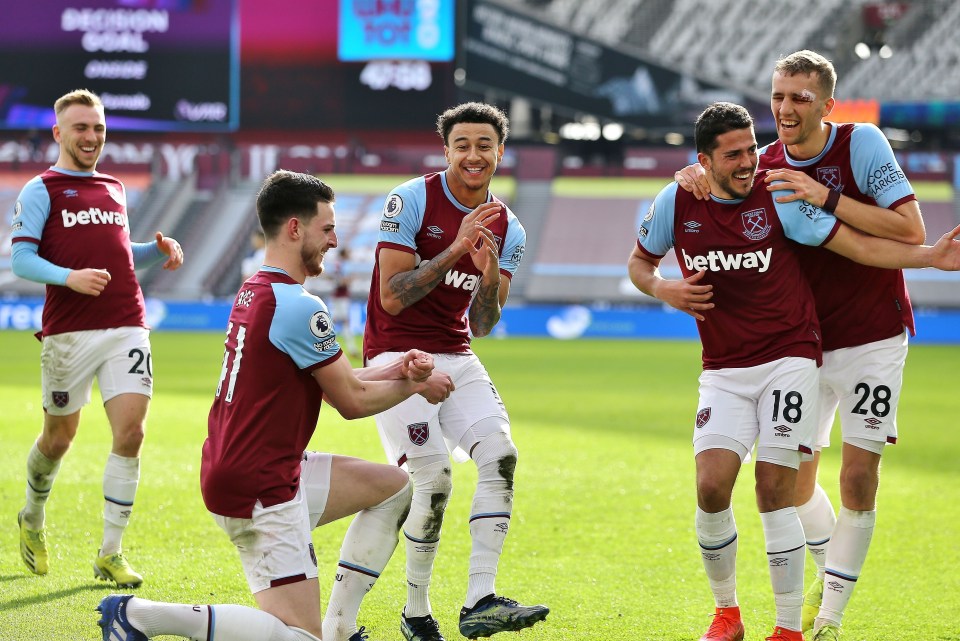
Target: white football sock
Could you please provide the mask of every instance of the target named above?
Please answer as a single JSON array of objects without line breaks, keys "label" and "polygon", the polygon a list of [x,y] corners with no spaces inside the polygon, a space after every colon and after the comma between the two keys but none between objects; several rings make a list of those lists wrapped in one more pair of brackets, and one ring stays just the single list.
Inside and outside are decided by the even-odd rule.
[{"label": "white football sock", "polygon": [[26,503],[23,512],[23,519],[29,529],[38,530],[43,527],[45,518],[44,508],[62,460],[51,460],[41,453],[35,441],[28,454],[27,465]]},{"label": "white football sock", "polygon": [[738,539],[735,518],[731,507],[716,513],[706,513],[698,507],[696,513],[696,530],[702,558],[709,584],[714,596],[717,608],[738,607],[736,589],[736,561],[738,546]]},{"label": "white football sock", "polygon": [[495,432],[478,442],[471,455],[478,467],[478,481],[471,508],[470,529],[472,542],[467,593],[464,606],[471,609],[482,598],[495,592],[495,580],[499,561],[509,528],[513,505],[513,483],[518,453],[509,435],[503,432]]},{"label": "white football sock", "polygon": [[377,505],[359,512],[353,520],[344,537],[337,572],[323,624],[323,641],[344,641],[357,632],[357,618],[363,597],[371,590],[385,567],[397,545],[401,520],[410,507],[413,484],[409,482],[394,495]]},{"label": "white football sock", "polygon": [[407,600],[404,610],[407,617],[419,617],[431,614],[429,595],[430,582],[439,542],[444,513],[452,488],[450,460],[444,455],[411,459],[408,464],[414,487],[410,512],[402,528],[405,540],[407,581],[408,587]]},{"label": "white football sock", "polygon": [[196,641],[313,641],[316,637],[300,629],[286,626],[281,620],[270,614],[254,608],[236,605],[193,605],[161,603],[135,597],[127,601],[126,610],[128,622],[149,638],[159,635],[170,635],[183,637]]},{"label": "white football sock", "polygon": [[803,596],[803,575],[805,551],[804,532],[795,507],[789,507],[770,512],[760,513],[765,539],[770,574],[776,609],[776,625],[796,632],[801,629],[801,612]]},{"label": "white football sock", "polygon": [[123,457],[112,453],[108,456],[103,479],[104,511],[104,531],[102,544],[100,548],[100,555],[104,556],[120,552],[122,535],[129,522],[139,481],[140,471],[140,459],[136,457]]},{"label": "white football sock", "polygon": [[826,551],[834,530],[836,519],[832,505],[828,496],[821,486],[817,484],[810,500],[796,509],[804,531],[807,548],[813,561],[817,568],[817,576],[823,580]]},{"label": "white football sock", "polygon": [[851,597],[864,564],[874,531],[876,519],[876,510],[864,511],[854,511],[841,506],[831,544],[827,552],[823,599],[817,622],[827,621],[839,626],[845,609]]}]

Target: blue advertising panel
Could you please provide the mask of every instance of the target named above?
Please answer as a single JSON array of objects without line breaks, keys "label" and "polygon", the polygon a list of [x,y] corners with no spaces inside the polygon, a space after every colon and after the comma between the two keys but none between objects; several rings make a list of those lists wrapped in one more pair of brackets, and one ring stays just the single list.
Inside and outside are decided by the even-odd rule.
[{"label": "blue advertising panel", "polygon": [[350,62],[376,60],[418,60],[444,62],[451,61],[454,56],[454,0],[340,0],[338,50],[339,60]]},{"label": "blue advertising panel", "polygon": [[[655,306],[612,308],[601,306],[569,305],[526,305],[504,307],[501,319],[491,336],[498,338],[516,337],[548,337],[560,340],[587,339],[697,339],[696,325],[692,317],[670,308]],[[147,323],[154,329],[168,331],[225,331],[232,305],[230,300],[202,302],[174,301],[146,298]],[[960,310],[945,309],[915,310],[918,334],[910,343],[960,344]],[[39,330],[43,303],[42,297],[0,300],[0,330]],[[355,333],[362,334],[365,317],[365,304],[354,300],[351,311],[351,322]]]}]

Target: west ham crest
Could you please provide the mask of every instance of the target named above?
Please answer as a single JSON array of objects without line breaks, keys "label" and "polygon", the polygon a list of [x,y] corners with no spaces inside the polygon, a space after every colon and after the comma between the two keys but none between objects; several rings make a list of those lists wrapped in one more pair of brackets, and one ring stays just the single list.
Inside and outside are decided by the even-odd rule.
[{"label": "west ham crest", "polygon": [[409,437],[411,442],[416,445],[419,446],[423,445],[429,439],[429,430],[428,423],[423,422],[408,425],[407,428]]},{"label": "west ham crest", "polygon": [[707,407],[700,410],[697,415],[696,420],[696,428],[698,429],[704,427],[709,421],[711,417],[711,408]]},{"label": "west ham crest", "polygon": [[69,402],[69,392],[63,391],[52,391],[52,401],[56,407],[63,408],[67,406]]},{"label": "west ham crest", "polygon": [[842,191],[843,189],[839,167],[835,166],[831,166],[827,167],[817,167],[817,180],[822,184],[835,191]]},{"label": "west ham crest", "polygon": [[765,209],[758,209],[747,212],[741,213],[744,232],[744,236],[751,240],[757,241],[766,238],[771,231],[771,227],[767,219]]}]

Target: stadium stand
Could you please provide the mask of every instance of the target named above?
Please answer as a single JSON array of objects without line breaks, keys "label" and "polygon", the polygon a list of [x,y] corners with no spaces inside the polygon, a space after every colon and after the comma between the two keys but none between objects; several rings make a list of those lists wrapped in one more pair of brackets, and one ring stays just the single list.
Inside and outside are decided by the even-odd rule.
[{"label": "stadium stand", "polygon": [[585,35],[604,43],[620,43],[625,40],[629,32],[638,21],[636,14],[645,3],[644,0],[555,0],[544,7],[544,15],[555,23],[565,26],[576,33]]},{"label": "stadium stand", "polygon": [[[779,56],[805,47],[828,52],[840,75],[837,96],[844,99],[867,98],[892,101],[941,99],[956,100],[960,93],[960,75],[955,71],[960,60],[960,3],[950,0],[907,1],[896,3],[906,9],[885,29],[865,23],[865,6],[885,4],[868,0],[816,0],[778,3],[769,10],[760,10],[753,0],[675,0],[630,0],[622,3],[614,0],[557,0],[547,3],[528,0],[523,7],[538,17],[610,46],[627,49],[696,77],[713,80],[762,97],[769,91],[769,71]],[[863,61],[854,55],[854,46],[862,41],[877,49],[882,43],[891,47],[893,54],[889,59],[873,55]]]},{"label": "stadium stand", "polygon": [[960,4],[952,0],[930,0],[926,2],[914,2],[910,11],[895,25],[884,33],[885,43],[891,47],[894,55],[886,59],[873,55],[841,77],[838,90],[839,95],[852,98],[868,98],[890,101],[907,101],[939,99],[956,100],[960,97],[960,75],[956,72],[960,63]]},{"label": "stadium stand", "polygon": [[729,0],[725,2],[710,0],[633,0],[626,2],[599,0],[580,2],[573,0],[555,0],[548,4],[528,2],[526,8],[541,18],[608,45],[639,53],[644,57],[699,78],[719,81],[728,86],[764,97],[769,90],[769,70],[780,55],[803,47],[834,48],[839,41],[849,39],[861,31],[859,15],[864,0],[811,0],[807,2],[777,3],[775,10],[761,11],[751,0]]},{"label": "stadium stand", "polygon": [[[253,209],[259,182],[245,181],[234,185],[223,184],[215,191],[197,191],[169,233],[180,241],[189,258],[178,272],[151,270],[143,280],[144,287],[153,295],[179,299],[194,299],[208,296],[216,286],[215,276],[220,266],[237,246],[245,247],[250,230],[250,221],[254,219]],[[230,264],[239,266],[239,260]]]}]

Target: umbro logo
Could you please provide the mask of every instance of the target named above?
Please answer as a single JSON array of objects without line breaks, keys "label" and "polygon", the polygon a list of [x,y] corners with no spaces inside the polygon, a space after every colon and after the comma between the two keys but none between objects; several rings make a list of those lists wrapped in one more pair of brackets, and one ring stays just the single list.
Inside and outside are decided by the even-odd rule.
[{"label": "umbro logo", "polygon": [[843,584],[836,581],[830,581],[825,583],[825,587],[838,592],[843,592],[844,588]]},{"label": "umbro logo", "polygon": [[864,420],[868,429],[872,429],[879,430],[879,425],[883,424],[881,420],[871,417]]},{"label": "umbro logo", "polygon": [[684,222],[684,226],[687,232],[694,233],[698,233],[701,226],[702,228],[702,224],[696,221],[690,221]]},{"label": "umbro logo", "polygon": [[775,558],[771,558],[769,561],[770,566],[775,567],[784,567],[788,565],[788,559],[783,557],[777,557]]},{"label": "umbro logo", "polygon": [[432,225],[426,228],[428,237],[439,239],[442,239],[443,232],[442,228],[435,225]]},{"label": "umbro logo", "polygon": [[781,437],[789,437],[793,429],[785,425],[779,425],[772,428],[777,432],[774,436]]}]

